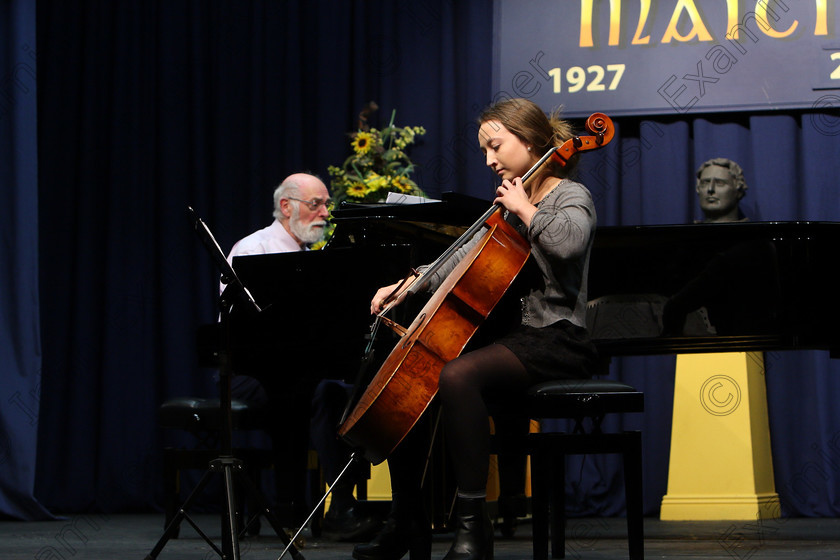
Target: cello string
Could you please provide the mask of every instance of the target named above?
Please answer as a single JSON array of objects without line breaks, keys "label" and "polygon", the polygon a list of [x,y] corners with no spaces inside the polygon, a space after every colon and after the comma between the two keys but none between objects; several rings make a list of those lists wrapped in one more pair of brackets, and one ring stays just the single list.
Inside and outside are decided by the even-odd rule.
[{"label": "cello string", "polygon": [[[468,242],[485,223],[490,216],[500,208],[500,204],[494,204],[448,248],[430,265],[426,269],[421,271],[420,275],[416,280],[407,290],[408,295],[412,295],[424,287],[429,282],[428,278],[443,266],[455,252]],[[552,147],[521,178],[523,183],[531,177],[560,147]]]}]

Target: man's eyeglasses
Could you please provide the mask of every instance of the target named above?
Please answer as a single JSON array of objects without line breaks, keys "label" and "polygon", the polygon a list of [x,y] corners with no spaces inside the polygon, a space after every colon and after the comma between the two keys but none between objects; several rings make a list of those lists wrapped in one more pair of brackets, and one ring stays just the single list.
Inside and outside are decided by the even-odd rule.
[{"label": "man's eyeglasses", "polygon": [[293,197],[285,197],[290,200],[294,200],[306,204],[311,211],[317,211],[320,206],[324,206],[328,211],[332,211],[334,208],[334,201],[331,199],[322,200],[320,199],[304,200]]}]

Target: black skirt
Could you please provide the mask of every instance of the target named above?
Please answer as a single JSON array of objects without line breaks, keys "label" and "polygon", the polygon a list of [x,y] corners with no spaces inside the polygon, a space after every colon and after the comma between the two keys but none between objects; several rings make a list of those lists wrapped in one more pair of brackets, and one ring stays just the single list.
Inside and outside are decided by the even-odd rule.
[{"label": "black skirt", "polygon": [[589,338],[587,330],[566,320],[562,320],[546,327],[539,328],[521,325],[495,342],[509,348],[525,366],[530,375],[534,377],[536,382],[554,379],[590,378],[596,372],[597,360],[597,350]]}]

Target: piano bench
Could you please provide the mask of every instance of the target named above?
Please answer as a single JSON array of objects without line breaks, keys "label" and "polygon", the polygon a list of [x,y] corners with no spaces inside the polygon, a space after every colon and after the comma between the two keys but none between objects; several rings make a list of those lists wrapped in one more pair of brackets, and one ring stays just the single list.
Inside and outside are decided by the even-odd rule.
[{"label": "piano bench", "polygon": [[[210,462],[220,455],[219,443],[223,419],[219,398],[205,398],[183,397],[167,400],[158,409],[158,423],[162,428],[188,431],[196,438],[197,444],[192,448],[165,447],[163,451],[164,473],[164,502],[165,516],[164,527],[168,526],[181,505],[181,471],[192,469],[207,469]],[[233,430],[261,430],[266,428],[262,406],[234,399],[231,404],[231,414]],[[246,474],[259,489],[259,470],[273,468],[274,460],[272,449],[238,448],[233,450],[233,456],[244,461]],[[259,534],[259,522],[253,525],[252,534]],[[256,511],[255,504],[249,504],[249,511]]]},{"label": "piano bench", "polygon": [[531,456],[533,543],[533,560],[544,560],[548,559],[549,526],[550,525],[551,558],[565,558],[565,454],[587,454],[620,453],[623,460],[630,560],[641,560],[644,556],[644,542],[642,488],[642,452],[641,431],[603,432],[600,427],[606,414],[640,412],[644,411],[644,395],[631,386],[615,381],[603,379],[548,380],[532,387],[528,392],[526,406],[532,419],[572,419],[575,424],[572,432],[541,432],[529,434],[529,452]]}]

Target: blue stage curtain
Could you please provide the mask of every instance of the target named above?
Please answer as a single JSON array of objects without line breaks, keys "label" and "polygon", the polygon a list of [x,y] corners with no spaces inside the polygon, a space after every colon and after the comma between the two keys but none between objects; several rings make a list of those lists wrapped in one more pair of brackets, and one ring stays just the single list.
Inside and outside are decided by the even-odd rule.
[{"label": "blue stage curtain", "polygon": [[[340,164],[349,153],[346,133],[355,129],[358,112],[371,99],[381,105],[373,123],[384,125],[396,109],[398,125],[422,125],[429,131],[412,152],[420,185],[432,196],[451,190],[490,200],[494,182],[477,147],[475,118],[482,108],[505,93],[492,90],[493,1],[287,1],[83,2],[81,7],[56,0],[38,1],[39,104],[39,180],[43,379],[37,495],[55,511],[147,509],[159,505],[160,435],[155,426],[155,408],[167,396],[213,393],[212,372],[197,369],[193,337],[197,324],[214,320],[217,276],[187,221],[185,207],[195,206],[227,250],[236,239],[271,222],[271,191],[286,174],[306,169],[326,177],[326,166]],[[693,172],[706,158],[728,156],[743,165],[750,187],[743,206],[750,220],[838,220],[835,180],[840,164],[836,109],[819,110],[615,119],[618,133],[612,145],[582,157],[580,177],[595,196],[600,225],[688,223],[698,218]],[[837,368],[824,353],[797,352],[768,358],[767,377],[777,485],[786,515],[835,515],[840,507],[840,458],[833,454],[840,423],[840,408],[831,406]],[[655,515],[667,483],[674,357],[616,359],[611,373],[646,392],[647,413],[622,424],[645,429],[645,510]],[[622,513],[620,470],[612,460],[590,457],[569,468],[568,490],[577,515]],[[327,281],[338,284],[344,270]]]},{"label": "blue stage curtain", "polygon": [[0,468],[0,515],[25,520],[51,520],[52,516],[34,497],[41,382],[41,342],[39,330],[38,257],[38,232],[36,96],[35,9],[31,2],[14,0],[0,4],[0,191],[4,203],[0,205],[0,333]]}]

